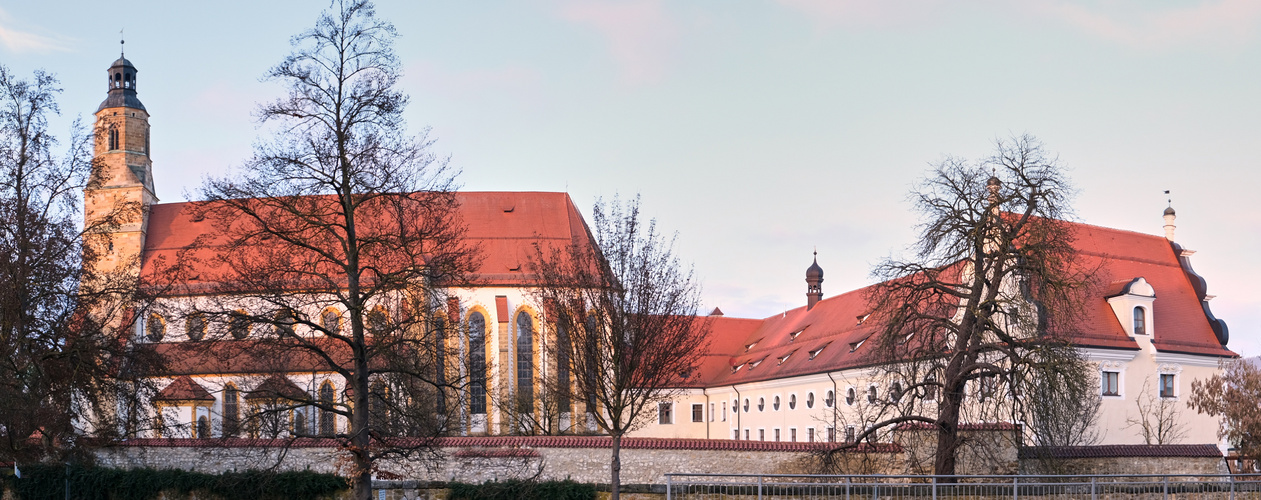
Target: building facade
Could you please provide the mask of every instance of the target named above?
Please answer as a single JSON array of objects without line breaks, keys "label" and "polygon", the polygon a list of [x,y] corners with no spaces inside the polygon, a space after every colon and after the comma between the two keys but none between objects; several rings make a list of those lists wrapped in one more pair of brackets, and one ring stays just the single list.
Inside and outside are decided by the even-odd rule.
[{"label": "building facade", "polygon": [[[659,407],[635,436],[792,442],[847,441],[862,431],[864,402],[874,402],[897,390],[878,383],[872,357],[874,325],[864,323],[869,311],[865,288],[824,298],[822,268],[816,261],[807,269],[807,299],[801,307],[762,319],[731,318],[716,310],[709,318],[710,349],[692,382]],[[1101,444],[1145,443],[1139,422],[1144,404],[1172,412],[1184,431],[1180,443],[1216,443],[1217,421],[1186,408],[1191,382],[1217,373],[1223,360],[1233,359],[1225,324],[1210,313],[1205,283],[1189,266],[1192,252],[1174,241],[1174,212],[1165,211],[1165,237],[1072,223],[1079,258],[1096,264],[1107,274],[1108,290],[1090,299],[1073,341],[1097,370],[1101,403],[1097,426]],[[524,268],[537,242],[560,245],[594,240],[568,194],[532,192],[465,192],[457,194],[468,237],[484,249],[474,285],[454,291],[450,317],[460,325],[453,346],[461,376],[473,382],[456,402],[462,415],[457,433],[472,435],[524,433],[595,433],[584,414],[593,410],[577,400],[549,410],[539,381],[567,371],[550,359],[544,344],[555,341],[542,308],[532,300],[531,290],[537,283]],[[163,424],[142,437],[220,437],[253,434],[238,424],[252,406],[269,404],[267,398],[297,391],[322,401],[346,398],[346,382],[313,360],[283,360],[292,369],[281,375],[233,360],[230,341],[216,360],[193,355],[179,346],[199,342],[207,333],[206,319],[195,314],[197,296],[173,293],[158,300],[134,324],[136,338],[169,355],[171,364],[152,403]],[[137,69],[123,57],[110,66],[108,96],[96,113],[97,176],[85,193],[85,217],[88,225],[121,206],[135,206],[135,215],[105,233],[108,256],[101,265],[129,268],[142,275],[200,244],[198,239],[212,231],[210,224],[193,216],[187,203],[159,203],[154,193],[154,167],[149,155],[149,114],[137,97]],[[274,434],[330,434],[346,428],[348,422],[327,412],[298,409],[275,424]],[[514,414],[496,396],[516,402],[528,397],[528,420]],[[232,334],[243,342],[258,334],[247,325]],[[335,311],[299,311],[311,317],[341,317]],[[973,422],[977,424],[1017,424],[1021,422]]]}]

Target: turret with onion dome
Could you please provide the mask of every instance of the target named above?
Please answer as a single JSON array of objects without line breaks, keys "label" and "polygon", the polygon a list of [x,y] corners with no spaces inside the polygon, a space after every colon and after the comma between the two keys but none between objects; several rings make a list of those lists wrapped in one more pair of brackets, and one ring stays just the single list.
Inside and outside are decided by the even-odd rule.
[{"label": "turret with onion dome", "polygon": [[814,261],[810,267],[806,270],[806,280],[808,285],[807,292],[807,310],[812,309],[822,298],[821,284],[823,280],[823,270],[817,262],[817,250],[814,254]]}]

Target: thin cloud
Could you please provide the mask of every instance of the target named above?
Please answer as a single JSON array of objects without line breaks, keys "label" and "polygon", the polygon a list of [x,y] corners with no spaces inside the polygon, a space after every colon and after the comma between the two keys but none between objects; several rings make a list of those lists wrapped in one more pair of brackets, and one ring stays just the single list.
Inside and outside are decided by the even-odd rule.
[{"label": "thin cloud", "polygon": [[1094,36],[1139,48],[1159,48],[1194,43],[1207,43],[1217,45],[1238,45],[1254,39],[1261,24],[1261,3],[1253,0],[1232,0],[1206,1],[1193,6],[1150,9],[1148,2],[1131,2],[1111,5],[1116,7],[1109,12],[1062,0],[1049,0],[1034,4],[1039,12],[1057,17]]},{"label": "thin cloud", "polygon": [[666,13],[661,0],[637,0],[613,1],[596,1],[568,2],[561,7],[560,14],[564,19],[593,29],[603,37],[608,44],[611,55],[618,64],[621,74],[626,81],[637,84],[656,83],[664,77],[671,49],[678,35],[678,26]]},{"label": "thin cloud", "polygon": [[16,24],[6,12],[0,9],[0,44],[4,45],[12,53],[33,53],[66,52],[70,50],[69,40],[62,37],[50,37],[16,29],[10,26]]},{"label": "thin cloud", "polygon": [[938,6],[944,3],[940,0],[878,1],[873,0],[777,0],[778,4],[803,15],[818,29],[827,30],[843,27],[881,27],[917,23],[932,18],[937,11]]}]

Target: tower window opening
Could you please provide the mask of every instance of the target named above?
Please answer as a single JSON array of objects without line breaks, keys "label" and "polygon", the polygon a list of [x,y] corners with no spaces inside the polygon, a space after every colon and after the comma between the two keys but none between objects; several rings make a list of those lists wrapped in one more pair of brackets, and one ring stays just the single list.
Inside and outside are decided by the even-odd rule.
[{"label": "tower window opening", "polygon": [[109,150],[115,150],[119,149],[119,134],[117,128],[110,128],[108,134],[108,142]]}]

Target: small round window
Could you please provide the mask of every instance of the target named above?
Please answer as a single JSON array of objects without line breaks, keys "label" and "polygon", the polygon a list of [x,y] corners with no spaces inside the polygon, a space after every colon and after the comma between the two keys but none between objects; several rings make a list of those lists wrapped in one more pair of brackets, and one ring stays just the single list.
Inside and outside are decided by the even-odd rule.
[{"label": "small round window", "polygon": [[794,394],[793,394],[789,396],[788,405],[788,406],[790,410],[795,409],[797,401],[796,395]]},{"label": "small round window", "polygon": [[807,395],[806,400],[806,407],[809,408],[813,408],[814,403],[814,399],[815,397],[813,392],[809,392]]}]

